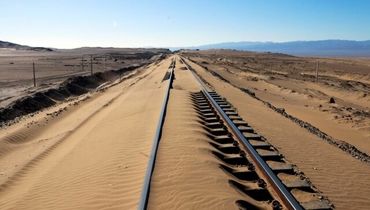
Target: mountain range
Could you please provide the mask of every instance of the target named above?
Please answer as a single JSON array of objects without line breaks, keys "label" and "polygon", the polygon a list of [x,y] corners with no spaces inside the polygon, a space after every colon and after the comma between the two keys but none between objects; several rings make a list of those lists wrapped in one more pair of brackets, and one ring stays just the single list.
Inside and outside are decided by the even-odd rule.
[{"label": "mountain range", "polygon": [[[318,41],[302,41],[280,42],[250,42],[246,41],[238,42],[229,42],[210,44],[191,47],[183,47],[183,49],[199,49],[203,50],[210,49],[225,49],[249,51],[282,53],[287,54],[301,56],[313,56],[336,57],[370,57],[370,40],[363,41],[343,40],[320,40]],[[55,51],[51,48],[39,47],[32,47],[4,41],[0,41],[0,48],[5,48],[19,50],[46,51]],[[170,48],[172,51],[180,48]]]},{"label": "mountain range", "polygon": [[248,51],[267,52],[271,52],[282,53],[301,56],[326,56],[330,57],[335,56],[366,57],[370,56],[370,40],[364,41],[342,40],[321,40],[317,41],[302,41],[280,42],[229,42],[212,44],[204,45],[193,47],[187,49],[199,49],[203,50],[208,49],[227,49]]}]

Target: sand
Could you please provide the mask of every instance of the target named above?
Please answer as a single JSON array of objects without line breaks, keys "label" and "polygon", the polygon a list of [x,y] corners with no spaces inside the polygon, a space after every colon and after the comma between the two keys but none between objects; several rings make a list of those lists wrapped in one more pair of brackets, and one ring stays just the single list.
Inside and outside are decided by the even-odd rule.
[{"label": "sand", "polygon": [[[284,109],[288,113],[304,121],[309,123],[338,140],[347,142],[353,145],[363,152],[370,154],[370,106],[369,108],[370,100],[369,94],[370,88],[370,71],[368,59],[339,59],[317,58],[320,62],[321,69],[319,82],[315,82],[314,78],[306,76],[315,76],[313,58],[293,57],[285,55],[263,54],[221,51],[215,54],[212,52],[199,52],[200,57],[192,56],[192,59],[207,67],[235,85],[240,88],[246,88],[254,92],[256,96],[262,100],[270,103],[276,107]],[[332,96],[335,100],[334,105],[328,102]],[[219,57],[225,59],[220,62]]]},{"label": "sand", "polygon": [[170,96],[167,113],[163,129],[163,134],[159,146],[157,159],[152,181],[148,209],[238,209],[235,203],[236,200],[244,198],[239,193],[228,184],[228,180],[232,178],[219,168],[219,161],[211,154],[212,149],[209,139],[202,128],[193,107],[190,97],[190,92],[196,92],[200,90],[190,71],[183,70],[184,65],[177,62],[175,73],[175,78]]},{"label": "sand", "polygon": [[[111,48],[81,48],[77,49],[64,50],[56,49],[51,52],[37,52],[30,50],[22,50],[0,49],[0,108],[6,106],[15,100],[36,91],[44,90],[55,86],[72,76],[91,75],[90,56],[93,55],[93,72],[102,72],[111,70],[115,70],[133,65],[140,65],[152,62],[157,59],[162,54],[168,51],[161,49],[133,49]],[[37,87],[33,87],[33,61],[35,64]],[[81,64],[83,59],[83,67]]]},{"label": "sand", "polygon": [[22,122],[0,131],[0,143],[7,148],[0,155],[1,174],[0,201],[0,209],[135,209],[139,199],[147,163],[155,130],[166,82],[161,82],[170,63],[170,58],[157,65],[150,66],[145,73],[107,89],[102,93],[96,93],[74,106],[66,106],[69,108],[53,120],[50,115],[46,115],[47,110],[28,119],[28,123],[33,122],[33,126]]},{"label": "sand", "polygon": [[[218,67],[213,66],[211,69],[219,74],[236,86],[243,88],[247,88],[251,90],[261,99],[271,103],[277,107],[284,108],[286,112],[300,119],[310,123],[321,130],[337,139],[345,141],[355,146],[362,151],[370,154],[370,119],[364,118],[360,116],[356,118],[352,113],[346,111],[345,107],[356,107],[360,110],[365,109],[369,109],[369,103],[357,95],[353,92],[341,90],[341,91],[326,87],[322,85],[309,82],[290,80],[264,80],[252,81],[244,78],[245,73],[242,73],[236,69],[230,68],[226,71]],[[328,104],[330,96],[336,97],[336,104]]]},{"label": "sand", "polygon": [[[79,96],[31,115],[15,124],[0,129],[0,209],[136,209],[139,201],[145,174],[165,90],[168,80],[162,81],[171,62],[171,58],[167,58],[158,64],[154,63],[127,79],[109,85],[104,89]],[[220,169],[221,162],[212,154],[214,150],[194,110],[190,94],[201,90],[192,76],[177,59],[175,78],[171,92],[150,191],[149,209],[237,209],[236,200],[248,200],[246,195],[240,193],[228,183],[234,178]],[[369,166],[331,145],[269,108],[261,102],[216,77],[193,62],[189,62],[194,69],[238,110],[240,116],[280,151],[290,163],[295,164],[312,182],[339,209],[367,209],[370,205],[370,170]],[[345,114],[343,110],[334,111],[339,107],[354,107],[358,110],[368,109],[367,98],[358,100],[351,93],[336,86],[332,87],[301,80],[297,77],[289,80],[271,79],[268,75],[241,71],[228,59],[221,61],[230,64],[224,65],[212,65],[218,73],[237,86],[251,88],[261,99],[271,102],[298,117],[311,122],[334,137],[345,139],[364,151],[370,151],[369,143],[362,141],[368,128],[366,118],[361,121],[340,121],[330,122],[333,113],[339,115]],[[354,62],[359,73],[354,76],[347,72],[337,73],[325,72],[339,78],[357,77],[367,65],[365,61],[352,61],[340,60],[348,67]],[[323,103],[329,95],[335,96],[338,101],[337,105]],[[327,59],[325,66],[338,66],[338,61]],[[274,72],[282,76],[288,72]],[[321,108],[317,108],[318,104],[324,104]],[[367,77],[360,80],[366,83]],[[360,83],[353,88],[362,87]]]},{"label": "sand", "polygon": [[212,75],[196,64],[190,62],[191,66],[208,82],[212,85],[219,94],[227,98],[237,109],[240,116],[256,130],[260,134],[264,136],[285,156],[287,160],[294,164],[307,175],[314,185],[328,197],[338,209],[367,209],[370,205],[370,178],[368,175],[370,172],[369,166],[364,163],[359,161],[335,147],[331,145],[285,118],[270,109],[261,102],[244,93],[238,89]]}]

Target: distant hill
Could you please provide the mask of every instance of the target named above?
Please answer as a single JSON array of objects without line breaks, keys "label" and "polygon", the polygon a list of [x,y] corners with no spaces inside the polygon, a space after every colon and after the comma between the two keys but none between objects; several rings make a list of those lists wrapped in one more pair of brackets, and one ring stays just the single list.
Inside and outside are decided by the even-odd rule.
[{"label": "distant hill", "polygon": [[21,45],[9,42],[4,41],[0,41],[0,48],[5,48],[19,50],[24,50],[41,51],[52,51],[54,50],[50,48],[38,47],[32,47],[24,45]]},{"label": "distant hill", "polygon": [[364,41],[338,40],[321,40],[319,41],[303,41],[281,42],[232,42],[204,45],[196,47],[192,47],[192,49],[230,49],[250,51],[265,52],[275,52],[295,55],[302,56],[348,56],[353,57],[366,56],[370,56],[370,40]]}]

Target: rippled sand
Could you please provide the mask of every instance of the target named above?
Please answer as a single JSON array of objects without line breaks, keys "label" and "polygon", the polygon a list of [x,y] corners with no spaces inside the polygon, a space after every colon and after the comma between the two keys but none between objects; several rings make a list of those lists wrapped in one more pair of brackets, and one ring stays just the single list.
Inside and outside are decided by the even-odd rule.
[{"label": "rippled sand", "polygon": [[189,62],[203,78],[213,86],[219,94],[227,98],[237,109],[239,114],[247,122],[260,134],[266,137],[268,141],[276,147],[291,163],[296,164],[299,169],[303,171],[318,189],[331,200],[337,209],[368,209],[370,205],[370,166],[345,153],[336,147],[331,145],[268,108],[268,107],[237,89],[213,76],[195,63]]},{"label": "rippled sand", "polygon": [[66,112],[54,120],[41,113],[33,119],[36,124],[27,128],[24,124],[15,125],[19,128],[9,128],[0,132],[1,138],[0,143],[7,148],[0,151],[0,171],[2,172],[0,192],[0,209],[133,209],[137,207],[141,191],[152,141],[167,81],[161,82],[170,64],[170,58],[158,65],[154,65],[140,75],[106,90],[102,93],[95,93],[88,99],[77,105],[69,107]]}]

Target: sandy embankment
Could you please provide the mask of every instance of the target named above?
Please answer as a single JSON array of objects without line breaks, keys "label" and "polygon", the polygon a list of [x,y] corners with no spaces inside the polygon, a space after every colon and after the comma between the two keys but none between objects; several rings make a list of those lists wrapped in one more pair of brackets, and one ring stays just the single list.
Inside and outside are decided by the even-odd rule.
[{"label": "sandy embankment", "polygon": [[247,122],[260,134],[266,137],[270,143],[274,145],[285,156],[287,160],[294,164],[308,176],[315,186],[325,194],[334,204],[339,209],[367,209],[370,205],[370,184],[370,175],[370,169],[368,165],[357,160],[335,147],[331,145],[285,118],[270,109],[261,102],[247,95],[238,89],[225,82],[218,79],[193,62],[188,63],[208,82],[212,85],[219,94],[225,97],[237,108],[240,115]]},{"label": "sandy embankment", "polygon": [[94,94],[88,99],[75,106],[71,106],[54,118],[46,114],[56,108],[49,109],[25,121],[0,131],[0,143],[2,148],[6,148],[0,155],[0,209],[101,209],[105,208],[128,209],[135,209],[139,199],[149,154],[166,83],[161,81],[171,61],[167,59],[156,66],[152,66],[143,74],[108,89],[103,93]]},{"label": "sandy embankment", "polygon": [[[330,59],[320,58],[321,65],[319,78],[316,83],[314,70],[315,66],[312,58],[294,57],[286,55],[236,52],[224,51],[219,54],[210,52],[201,52],[190,55],[193,60],[202,65],[207,67],[209,71],[216,73],[239,88],[244,88],[253,92],[257,98],[283,110],[287,113],[316,127],[338,142],[344,141],[354,146],[362,152],[370,153],[370,121],[369,72],[370,68],[366,60],[360,62],[358,59]],[[335,103],[328,103],[331,97],[335,99]]]},{"label": "sandy embankment", "polygon": [[[369,99],[364,98],[354,91],[330,87],[312,82],[306,81],[301,81],[287,78],[283,79],[270,79],[266,76],[248,72],[244,72],[232,67],[228,67],[227,71],[219,66],[213,65],[209,70],[215,72],[238,87],[242,88],[246,88],[254,92],[259,99],[270,103],[279,108],[284,108],[286,112],[306,122],[308,122],[336,139],[345,141],[355,146],[362,151],[370,154],[370,122],[369,118],[355,115],[347,110],[354,110],[352,109],[364,110],[369,109]],[[330,97],[335,97],[336,104],[329,104]]]},{"label": "sandy embankment", "polygon": [[175,78],[171,92],[165,121],[163,129],[163,134],[160,141],[158,153],[151,186],[148,209],[238,209],[234,202],[244,197],[240,194],[228,184],[229,176],[219,168],[219,162],[211,153],[212,149],[210,141],[205,132],[202,128],[192,104],[190,97],[190,93],[200,91],[199,87],[189,70],[184,70],[184,65],[177,61],[175,73]]}]

